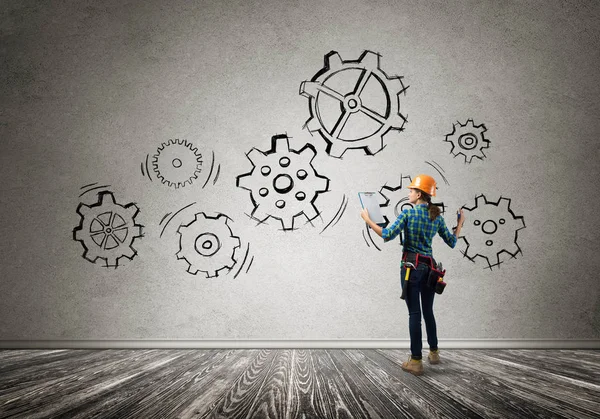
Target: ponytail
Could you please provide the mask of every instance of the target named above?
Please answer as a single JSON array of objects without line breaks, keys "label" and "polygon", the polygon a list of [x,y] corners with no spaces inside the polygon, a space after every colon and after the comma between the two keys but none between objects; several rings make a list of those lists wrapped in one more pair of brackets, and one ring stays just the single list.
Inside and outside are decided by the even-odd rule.
[{"label": "ponytail", "polygon": [[431,203],[431,196],[428,194],[421,191],[421,198],[425,201],[427,202],[429,215],[431,221],[434,221],[441,213],[441,209],[436,205]]}]

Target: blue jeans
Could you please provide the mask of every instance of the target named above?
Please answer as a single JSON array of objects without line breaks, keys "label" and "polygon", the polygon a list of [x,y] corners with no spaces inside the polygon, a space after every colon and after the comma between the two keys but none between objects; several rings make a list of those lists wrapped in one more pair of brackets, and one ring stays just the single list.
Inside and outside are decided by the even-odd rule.
[{"label": "blue jeans", "polygon": [[[409,329],[411,344],[411,356],[415,359],[422,359],[422,341],[421,308],[425,323],[428,343],[431,350],[438,350],[438,344],[436,326],[433,310],[433,306],[435,290],[427,287],[427,279],[429,274],[430,268],[427,263],[419,263],[416,269],[411,269],[405,299],[409,314]],[[406,269],[403,265],[401,269],[401,285],[403,289],[406,285],[405,280]]]}]

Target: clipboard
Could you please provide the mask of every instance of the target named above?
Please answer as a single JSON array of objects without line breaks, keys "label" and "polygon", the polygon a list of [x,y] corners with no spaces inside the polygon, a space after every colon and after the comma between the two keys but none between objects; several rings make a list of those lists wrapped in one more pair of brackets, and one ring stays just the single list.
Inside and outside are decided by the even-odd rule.
[{"label": "clipboard", "polygon": [[373,222],[382,227],[385,227],[387,224],[382,214],[377,198],[377,194],[374,192],[359,192],[358,195],[363,209],[365,208],[368,210],[369,216]]}]

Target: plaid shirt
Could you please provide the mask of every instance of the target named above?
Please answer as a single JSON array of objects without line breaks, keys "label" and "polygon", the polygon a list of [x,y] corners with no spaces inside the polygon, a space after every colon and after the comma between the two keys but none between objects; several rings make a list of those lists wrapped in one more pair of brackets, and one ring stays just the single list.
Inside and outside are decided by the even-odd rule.
[{"label": "plaid shirt", "polygon": [[411,208],[405,209],[390,226],[382,229],[382,237],[385,243],[393,239],[405,230],[404,245],[404,251],[417,253],[428,256],[432,256],[432,240],[436,233],[440,235],[446,244],[452,248],[456,246],[457,238],[448,229],[442,216],[438,216],[434,221],[430,221],[428,209],[426,204],[419,204]]}]

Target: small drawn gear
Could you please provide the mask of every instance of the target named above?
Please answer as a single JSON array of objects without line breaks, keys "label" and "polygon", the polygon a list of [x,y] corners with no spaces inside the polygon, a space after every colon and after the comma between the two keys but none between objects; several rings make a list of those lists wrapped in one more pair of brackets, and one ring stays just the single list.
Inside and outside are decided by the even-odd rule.
[{"label": "small drawn gear", "polygon": [[475,205],[470,208],[463,206],[466,211],[470,211],[471,215],[465,216],[469,226],[463,227],[466,234],[461,237],[467,245],[466,249],[462,252],[464,256],[474,262],[477,257],[485,259],[490,269],[501,264],[501,254],[505,253],[515,259],[517,254],[523,254],[517,242],[519,230],[525,228],[524,216],[516,216],[510,207],[511,199],[502,197],[496,202],[489,201],[482,193],[475,198]]},{"label": "small drawn gear", "polygon": [[457,121],[453,126],[453,131],[449,134],[447,134],[444,141],[452,144],[451,154],[455,157],[462,154],[465,159],[465,163],[470,163],[474,157],[483,160],[486,156],[483,150],[490,147],[490,140],[486,139],[484,134],[487,130],[484,124],[474,125],[473,119],[468,119],[466,123],[462,124]]},{"label": "small drawn gear", "polygon": [[93,263],[98,259],[104,259],[106,267],[117,267],[120,258],[125,257],[131,260],[138,252],[131,246],[136,238],[142,237],[142,225],[135,224],[135,218],[140,209],[132,202],[124,206],[116,203],[113,193],[106,191],[98,193],[98,202],[90,206],[80,203],[76,211],[81,217],[80,224],[72,230],[74,240],[81,242],[85,250],[83,254],[84,258]]},{"label": "small drawn gear", "polygon": [[316,154],[315,146],[307,143],[299,152],[289,148],[289,139],[286,134],[272,136],[271,142],[271,150],[264,152],[254,148],[246,154],[253,166],[250,172],[237,176],[236,181],[237,186],[250,191],[250,196],[254,207],[250,217],[263,223],[269,216],[281,221],[284,230],[294,230],[294,218],[303,214],[310,222],[319,215],[314,203],[319,194],[328,191],[329,179],[318,174],[312,165],[312,161]]},{"label": "small drawn gear", "polygon": [[343,61],[337,51],[332,51],[325,56],[325,66],[309,81],[302,82],[300,86],[300,94],[309,98],[309,106],[310,116],[305,125],[311,133],[317,130],[327,143],[326,152],[331,156],[340,158],[349,149],[363,149],[367,155],[374,155],[384,148],[383,136],[392,129],[402,131],[407,118],[400,113],[399,94],[407,92],[401,77],[388,77],[379,65],[380,55],[371,51],[364,51],[358,60]]},{"label": "small drawn gear", "polygon": [[217,277],[222,269],[232,269],[236,262],[236,251],[241,245],[240,238],[233,235],[231,228],[227,223],[229,219],[225,214],[219,214],[215,217],[208,216],[203,212],[195,214],[195,219],[186,225],[181,225],[177,231],[180,236],[179,245],[179,250],[176,255],[178,259],[184,259],[189,265],[187,272],[195,275],[200,271],[205,273],[207,278]]},{"label": "small drawn gear", "polygon": [[157,148],[157,153],[153,155],[152,165],[155,173],[162,183],[175,188],[184,187],[188,184],[192,184],[193,180],[198,178],[198,174],[201,172],[203,163],[202,154],[197,151],[199,150],[186,140],[171,139],[167,142],[162,144]]}]

